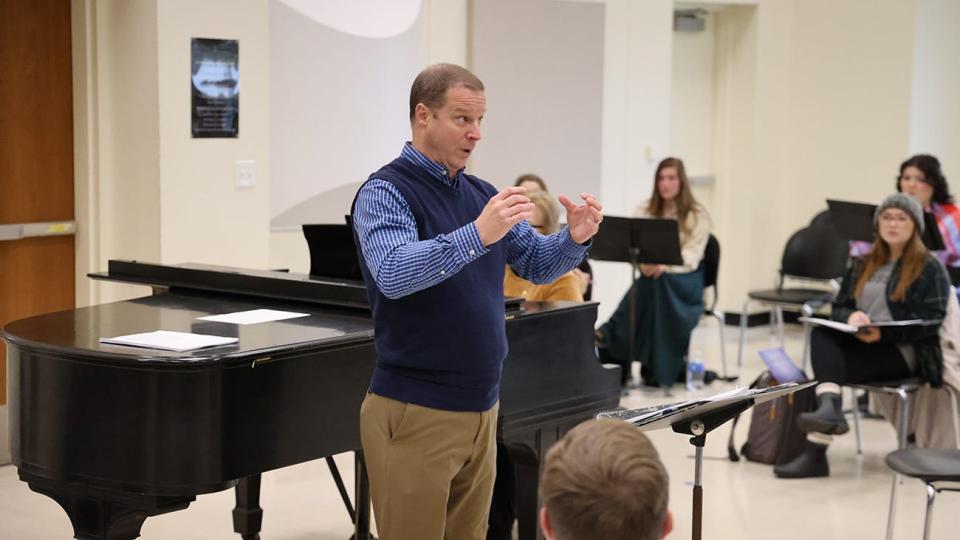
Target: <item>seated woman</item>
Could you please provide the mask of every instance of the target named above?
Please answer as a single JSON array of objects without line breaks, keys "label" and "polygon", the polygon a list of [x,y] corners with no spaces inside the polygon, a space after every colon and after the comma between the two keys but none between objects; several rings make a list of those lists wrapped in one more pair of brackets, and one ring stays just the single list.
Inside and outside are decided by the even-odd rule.
[{"label": "seated woman", "polygon": [[530,173],[519,176],[515,181],[514,186],[527,188],[528,193],[538,190],[548,192],[548,190],[544,180],[540,176]]},{"label": "seated woman", "polygon": [[[646,380],[658,386],[668,388],[676,382],[685,369],[684,356],[688,348],[691,331],[696,327],[703,310],[703,274],[698,269],[710,234],[711,221],[706,209],[696,201],[690,189],[683,162],[676,158],[666,158],[658,164],[651,199],[634,213],[638,217],[677,219],[679,224],[682,265],[672,266],[640,264],[641,275],[621,301],[611,318],[598,329],[598,345],[602,361],[621,364],[623,383],[628,379],[632,360],[640,360]],[[629,294],[634,294],[636,299],[636,328],[629,328],[630,314]],[[635,337],[635,359],[629,358],[629,342],[631,331]]]},{"label": "seated woman", "polygon": [[[804,478],[830,475],[826,452],[833,435],[846,433],[849,429],[842,412],[840,387],[845,384],[898,379],[917,375],[936,387],[942,383],[943,358],[939,343],[939,324],[927,326],[869,327],[854,335],[824,328],[815,328],[811,337],[811,354],[814,376],[820,383],[817,387],[818,410],[798,416],[798,427],[808,434],[804,452],[791,462],[775,468],[775,475],[784,478]],[[945,315],[950,286],[944,267],[925,247],[920,239],[923,229],[923,210],[918,201],[905,194],[897,193],[887,197],[876,209],[874,225],[877,237],[868,256],[851,260],[831,313],[831,319],[859,326],[872,322],[919,319],[941,321]]]},{"label": "seated woman", "polygon": [[[572,271],[580,283],[581,296],[581,300],[590,300],[592,295],[592,269],[586,256],[578,267]],[[514,186],[525,187],[528,194],[538,190],[548,193],[549,191],[544,181],[540,176],[530,173],[519,176],[515,181]],[[556,201],[552,202],[556,207]],[[559,213],[559,206],[557,210]]]},{"label": "seated woman", "polygon": [[[933,253],[948,268],[950,276],[958,276],[953,281],[960,281],[960,208],[955,204],[939,161],[933,155],[919,154],[911,157],[900,165],[900,173],[897,177],[896,189],[917,199],[926,212],[931,212],[935,217],[939,231],[944,243],[945,249]],[[855,242],[851,250],[851,256],[861,256],[870,252],[872,244],[867,242]]]},{"label": "seated woman", "polygon": [[[508,265],[505,272],[504,281],[504,296],[520,297],[530,301],[557,301],[562,300],[583,301],[580,281],[572,271],[565,274],[552,283],[539,285],[522,278],[515,273],[512,268]],[[530,200],[535,206],[533,217],[529,221],[530,225],[543,235],[549,235],[559,231],[559,219],[560,211],[559,204],[545,190],[534,190],[526,192]]]},{"label": "seated woman", "polygon": [[[488,522],[487,540],[511,540],[516,510],[515,470],[508,451],[504,445],[497,442],[497,468]],[[574,274],[575,270],[565,274],[552,283],[539,285],[521,278],[507,265],[504,278],[504,295],[518,297],[531,301],[583,301],[583,297],[580,279]],[[533,216],[528,222],[541,234],[546,235],[556,233],[559,229],[560,207],[556,200],[545,190],[521,184],[522,176],[516,185],[528,188],[527,196],[535,205]],[[541,179],[539,187],[544,187]]]}]

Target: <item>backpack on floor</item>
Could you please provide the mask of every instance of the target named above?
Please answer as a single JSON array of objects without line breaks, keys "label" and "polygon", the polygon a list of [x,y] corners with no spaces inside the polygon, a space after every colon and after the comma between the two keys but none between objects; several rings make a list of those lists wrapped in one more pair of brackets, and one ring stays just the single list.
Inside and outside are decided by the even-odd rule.
[{"label": "backpack on floor", "polygon": [[[752,408],[751,421],[746,441],[739,452],[750,461],[774,465],[788,463],[801,453],[805,444],[806,435],[797,427],[796,420],[800,413],[811,411],[815,408],[815,392],[813,386],[757,405]],[[739,415],[733,419],[728,442],[728,453],[730,461],[740,461],[735,445],[736,426],[739,419]],[[750,386],[750,388],[765,388],[779,384],[769,371],[764,371]]]}]

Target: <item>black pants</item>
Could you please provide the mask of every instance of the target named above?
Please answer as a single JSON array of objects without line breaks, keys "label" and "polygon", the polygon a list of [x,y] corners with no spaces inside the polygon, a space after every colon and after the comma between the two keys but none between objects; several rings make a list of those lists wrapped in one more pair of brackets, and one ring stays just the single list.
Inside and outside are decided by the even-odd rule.
[{"label": "black pants", "polygon": [[896,345],[887,343],[865,343],[850,334],[824,328],[814,328],[811,337],[811,357],[814,373],[814,378],[820,382],[830,382],[842,385],[847,384],[900,379],[912,376],[910,369]]}]

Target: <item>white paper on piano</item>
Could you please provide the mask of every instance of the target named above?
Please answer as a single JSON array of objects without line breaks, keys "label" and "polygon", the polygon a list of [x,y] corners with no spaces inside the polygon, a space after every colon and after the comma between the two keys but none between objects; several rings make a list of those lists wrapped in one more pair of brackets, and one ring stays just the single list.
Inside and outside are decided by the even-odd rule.
[{"label": "white paper on piano", "polygon": [[127,335],[110,338],[100,338],[100,343],[182,352],[235,343],[239,338],[159,330],[152,332]]},{"label": "white paper on piano", "polygon": [[268,309],[256,309],[252,310],[230,313],[226,314],[205,316],[197,318],[201,320],[228,323],[241,325],[256,324],[309,316],[311,314],[305,313],[288,312]]}]

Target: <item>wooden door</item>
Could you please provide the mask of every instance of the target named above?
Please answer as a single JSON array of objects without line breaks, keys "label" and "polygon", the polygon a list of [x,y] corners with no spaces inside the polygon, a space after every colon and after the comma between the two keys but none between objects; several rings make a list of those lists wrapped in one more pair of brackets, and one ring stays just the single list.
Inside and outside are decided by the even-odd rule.
[{"label": "wooden door", "polygon": [[[0,326],[21,318],[74,307],[75,297],[74,237],[63,223],[74,220],[71,30],[71,0],[0,0]],[[6,404],[6,353],[0,342],[0,407]],[[27,224],[25,238],[3,240],[20,229],[19,224]]]}]

